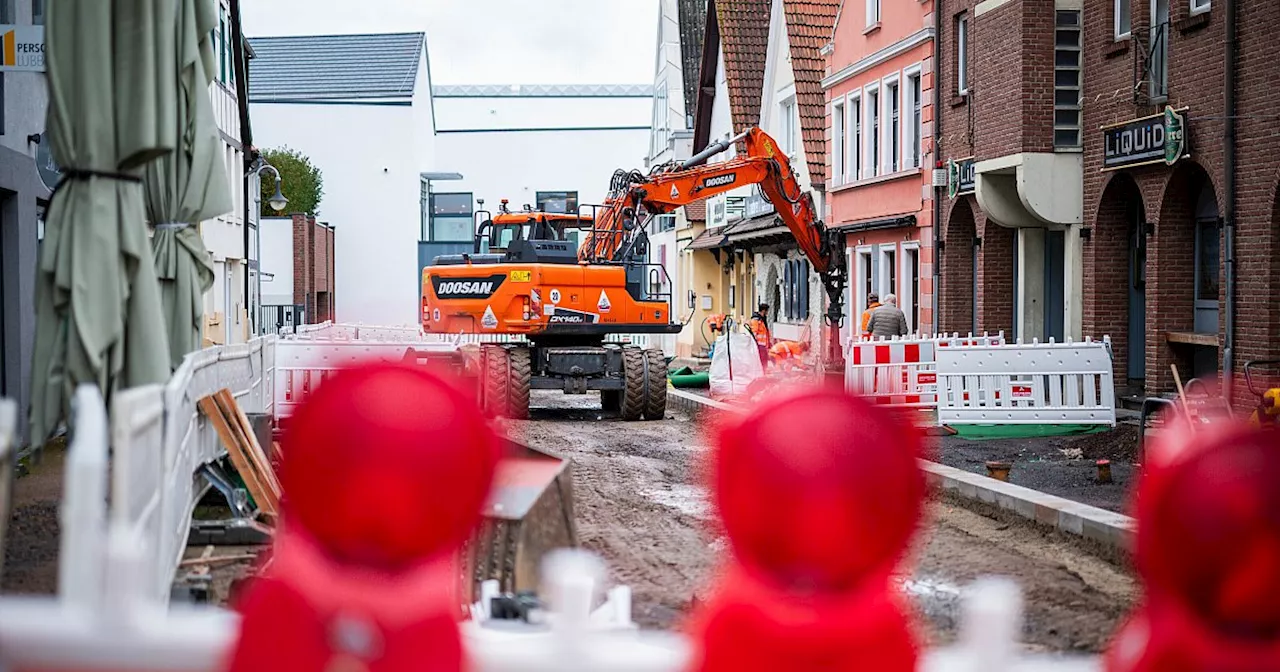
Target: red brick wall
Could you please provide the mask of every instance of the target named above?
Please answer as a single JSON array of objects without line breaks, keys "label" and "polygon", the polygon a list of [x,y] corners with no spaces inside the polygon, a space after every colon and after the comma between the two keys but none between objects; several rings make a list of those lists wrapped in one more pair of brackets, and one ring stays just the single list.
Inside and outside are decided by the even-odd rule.
[{"label": "red brick wall", "polygon": [[1091,239],[1083,245],[1083,275],[1085,282],[1082,310],[1084,333],[1091,335],[1111,335],[1115,381],[1124,382],[1128,376],[1128,316],[1130,295],[1129,254],[1130,227],[1136,214],[1129,209],[1134,208],[1139,221],[1147,221],[1141,203],[1141,193],[1130,175],[1119,173],[1105,181],[1107,196],[1101,203],[1092,226]]},{"label": "red brick wall", "polygon": [[986,332],[995,333],[1004,331],[1007,338],[1013,339],[1013,322],[1016,290],[1014,284],[1014,246],[1016,238],[1015,230],[1001,226],[989,220],[981,213],[977,213],[975,219],[980,227],[981,244],[978,256],[978,333]]},{"label": "red brick wall", "polygon": [[973,327],[973,275],[974,269],[972,245],[976,232],[974,214],[978,209],[972,196],[961,196],[953,202],[944,203],[943,217],[947,224],[942,233],[943,249],[940,255],[942,293],[939,300],[940,317],[940,331],[947,333],[969,333]]},{"label": "red brick wall", "polygon": [[309,229],[310,222],[308,216],[301,214],[293,214],[294,288],[294,303],[304,305],[308,319],[312,316],[313,306],[308,304],[308,296],[312,291],[312,260],[313,248],[310,242]]},{"label": "red brick wall", "polygon": [[969,76],[970,98],[974,106],[976,155],[981,159],[1000,157],[1025,151],[1052,151],[1053,87],[1053,39],[1054,5],[1051,0],[1015,0],[975,18],[970,11]]},{"label": "red brick wall", "polygon": [[[1191,159],[1172,169],[1162,164],[1126,170],[1136,185],[1148,220],[1156,226],[1156,234],[1148,239],[1146,393],[1154,394],[1172,391],[1171,361],[1189,376],[1189,361],[1166,342],[1165,331],[1192,329],[1193,240],[1192,212],[1202,179],[1211,181],[1222,215],[1226,208],[1223,167],[1225,39],[1223,7],[1216,2],[1206,16],[1190,17],[1187,0],[1170,0],[1168,105],[1188,108]],[[1280,62],[1275,57],[1274,32],[1280,25],[1280,2],[1244,2],[1238,10],[1236,247],[1237,271],[1236,367],[1248,359],[1280,357],[1280,315],[1271,291],[1280,281],[1280,229],[1276,225],[1277,159],[1280,149],[1274,114],[1280,107]],[[1135,64],[1148,43],[1149,2],[1132,2],[1133,39],[1117,42],[1113,38],[1112,0],[1085,0],[1085,174],[1084,197],[1086,224],[1094,229],[1092,240],[1085,242],[1084,333],[1111,333],[1119,373],[1127,348],[1127,295],[1122,310],[1113,278],[1127,279],[1127,241],[1121,231],[1123,202],[1137,196],[1131,189],[1108,188],[1116,179],[1100,171],[1104,149],[1098,127],[1155,113],[1164,108],[1133,94]],[[1226,280],[1220,283],[1220,339],[1225,339]]]},{"label": "red brick wall", "polygon": [[334,270],[335,233],[333,229],[320,224],[304,215],[293,215],[294,257],[294,303],[305,306],[307,320],[313,323],[334,319],[334,295],[335,291]]}]

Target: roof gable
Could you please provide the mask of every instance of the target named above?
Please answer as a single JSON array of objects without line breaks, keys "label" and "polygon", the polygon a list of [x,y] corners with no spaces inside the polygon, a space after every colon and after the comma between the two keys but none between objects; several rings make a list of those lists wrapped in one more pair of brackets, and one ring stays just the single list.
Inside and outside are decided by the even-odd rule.
[{"label": "roof gable", "polygon": [[830,39],[840,7],[840,0],[783,0],[785,21],[795,82],[797,107],[800,119],[802,138],[812,186],[819,189],[824,185],[827,167],[825,133],[826,120],[824,92],[821,85],[825,64],[821,49]]},{"label": "roof gable", "polygon": [[686,114],[690,119],[694,116],[698,84],[699,67],[702,61],[703,41],[705,36],[707,19],[707,8],[705,0],[678,0],[678,20],[681,55],[681,66],[685,100]]},{"label": "roof gable", "polygon": [[[767,55],[771,0],[715,0],[715,8],[728,85],[730,108],[735,134],[759,124],[761,97]],[[714,70],[716,66],[713,62],[710,67]],[[703,68],[708,65],[704,59]]]},{"label": "roof gable", "polygon": [[419,67],[424,51],[425,33],[403,33],[249,38],[256,56],[250,69],[249,94],[250,102],[408,98],[413,96]]}]

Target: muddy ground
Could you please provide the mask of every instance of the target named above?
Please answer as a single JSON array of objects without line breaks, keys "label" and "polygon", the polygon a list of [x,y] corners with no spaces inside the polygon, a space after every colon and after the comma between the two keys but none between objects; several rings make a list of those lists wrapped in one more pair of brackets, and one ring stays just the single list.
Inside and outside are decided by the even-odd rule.
[{"label": "muddy ground", "polygon": [[[635,619],[645,628],[677,628],[693,596],[705,589],[725,551],[697,473],[706,441],[685,415],[669,410],[667,421],[627,423],[602,415],[595,397],[567,397],[555,392],[535,392],[531,421],[514,423],[513,432],[535,447],[573,460],[575,503],[579,536],[584,546],[603,555],[610,565],[613,580],[631,585]],[[934,502],[917,542],[911,569],[898,578],[900,587],[910,595],[930,643],[950,642],[956,633],[959,597],[965,585],[982,575],[997,574],[1013,577],[1023,589],[1026,601],[1024,642],[1028,650],[1094,652],[1101,650],[1136,595],[1135,583],[1127,571],[1078,550],[1070,542],[1027,525],[1001,523],[961,508]]]},{"label": "muddy ground", "polygon": [[[938,462],[977,473],[986,473],[986,461],[1004,461],[1013,464],[1008,479],[1012,483],[1112,511],[1128,513],[1131,491],[1139,472],[1135,465],[1140,431],[1137,425],[1122,422],[1114,429],[1099,433],[1068,437],[1043,437],[1019,439],[996,439],[973,441],[951,436],[942,438],[939,453],[933,458]],[[1106,484],[1098,482],[1096,461],[1100,459],[1110,460],[1112,483]]]},{"label": "muddy ground", "polygon": [[0,576],[0,592],[16,594],[51,595],[56,592],[57,584],[59,544],[59,510],[63,481],[63,466],[66,446],[65,440],[60,439],[52,442],[41,451],[38,459],[28,459],[29,472],[15,481],[12,499],[12,513],[4,542],[4,562]]}]

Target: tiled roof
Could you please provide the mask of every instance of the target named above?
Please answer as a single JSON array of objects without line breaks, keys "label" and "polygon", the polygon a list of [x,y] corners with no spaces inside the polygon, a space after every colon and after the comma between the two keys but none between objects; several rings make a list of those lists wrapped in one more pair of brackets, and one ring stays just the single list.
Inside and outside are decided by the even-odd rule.
[{"label": "tiled roof", "polygon": [[685,216],[690,221],[701,222],[705,222],[707,213],[706,200],[704,199],[689,204],[685,206]]},{"label": "tiled roof", "polygon": [[519,84],[497,84],[495,85],[436,85],[432,87],[433,96],[439,98],[449,98],[466,97],[473,98],[520,97],[582,98],[595,97],[618,97],[653,98],[654,86],[650,84],[559,84],[541,85]]},{"label": "tiled roof", "polygon": [[706,0],[678,0],[678,22],[680,37],[682,72],[686,110],[686,114],[691,118],[695,113],[695,108],[704,37],[706,32],[707,4]]},{"label": "tiled roof", "polygon": [[827,167],[825,133],[826,120],[824,94],[821,84],[826,63],[819,50],[830,40],[837,14],[840,8],[840,0],[783,0],[796,89],[797,106],[800,118],[803,142],[812,184],[819,188],[824,185]]},{"label": "tiled roof", "polygon": [[767,54],[771,4],[771,0],[716,0],[715,8],[725,66],[733,130],[735,134],[759,124],[762,88]]},{"label": "tiled roof", "polygon": [[424,51],[425,33],[418,32],[377,34],[276,37],[256,37],[249,40],[256,54],[250,68],[249,97],[251,102],[277,100],[362,99],[404,98],[413,96],[421,57]]}]

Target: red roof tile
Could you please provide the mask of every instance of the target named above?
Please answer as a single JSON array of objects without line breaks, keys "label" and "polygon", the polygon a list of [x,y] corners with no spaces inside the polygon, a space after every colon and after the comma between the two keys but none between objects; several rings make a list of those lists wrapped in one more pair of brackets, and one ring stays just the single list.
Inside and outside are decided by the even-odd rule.
[{"label": "red roof tile", "polygon": [[715,5],[725,66],[734,134],[759,125],[761,97],[768,45],[771,0],[716,0]]},{"label": "red roof tile", "polygon": [[685,215],[688,220],[692,222],[705,222],[707,213],[706,200],[704,199],[689,204],[685,206]]},{"label": "red roof tile", "polygon": [[830,40],[841,0],[784,0],[784,8],[792,59],[796,90],[797,106],[800,118],[802,137],[812,184],[819,189],[825,184],[827,164],[825,134],[826,121],[824,92],[821,85],[825,64],[821,49]]}]

